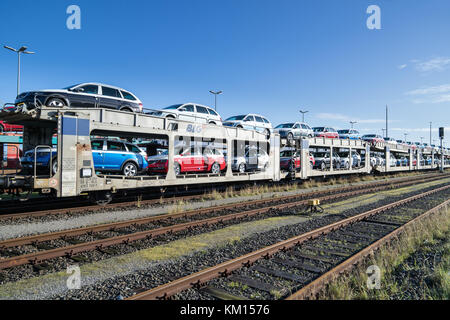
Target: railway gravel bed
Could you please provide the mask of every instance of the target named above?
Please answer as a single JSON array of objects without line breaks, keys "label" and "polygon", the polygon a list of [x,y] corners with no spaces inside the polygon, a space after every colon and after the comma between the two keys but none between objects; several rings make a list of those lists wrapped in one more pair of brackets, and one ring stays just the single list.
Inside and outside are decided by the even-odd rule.
[{"label": "railway gravel bed", "polygon": [[[430,187],[422,190],[384,199],[382,203],[371,204],[344,211],[341,215],[333,215],[321,216],[305,221],[254,234],[242,239],[226,243],[225,245],[214,247],[177,258],[146,265],[138,265],[127,267],[124,276],[116,272],[108,275],[109,278],[105,280],[100,277],[96,279],[86,279],[86,284],[81,290],[69,291],[60,288],[66,293],[53,296],[54,299],[112,299],[129,296],[139,291],[140,288],[150,288],[164,283],[171,279],[177,278],[242,255],[268,245],[331,223],[339,220],[346,216],[351,216],[367,210],[373,209],[383,204],[390,203],[403,198],[436,188]],[[49,297],[48,292],[45,293],[41,291],[37,297]],[[161,243],[176,240],[162,237]],[[190,232],[181,236],[183,237],[192,236]],[[450,196],[446,192],[445,197]],[[206,231],[196,230],[201,232]]]},{"label": "railway gravel bed", "polygon": [[[215,200],[196,201],[188,204],[184,203],[167,205],[155,204],[144,206],[138,209],[129,209],[123,208],[119,210],[104,209],[99,211],[90,211],[86,209],[83,213],[77,212],[73,213],[55,214],[37,217],[33,216],[11,219],[0,219],[0,240],[15,238],[37,234],[66,230],[107,223],[117,222],[165,214],[175,211],[185,211],[222,205],[245,202],[260,199],[270,199],[276,197],[294,195],[301,195],[313,193],[321,191],[333,191],[343,187],[341,184],[336,186],[328,186],[310,189],[302,189],[286,192],[268,193],[251,196],[230,198]],[[406,178],[397,178],[378,181],[377,183],[390,183],[408,181],[411,177]],[[363,186],[374,182],[361,182],[363,183],[350,184],[349,186]],[[412,178],[419,179],[429,175],[417,175]]]}]

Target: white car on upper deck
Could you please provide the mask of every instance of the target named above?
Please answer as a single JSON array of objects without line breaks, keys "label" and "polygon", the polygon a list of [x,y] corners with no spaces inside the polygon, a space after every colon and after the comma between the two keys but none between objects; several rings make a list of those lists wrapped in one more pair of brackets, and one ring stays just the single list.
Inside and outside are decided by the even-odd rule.
[{"label": "white car on upper deck", "polygon": [[240,128],[257,131],[257,132],[264,133],[268,138],[273,130],[271,122],[264,117],[260,115],[256,114],[248,114],[246,115],[239,115],[230,117],[223,122],[224,126]]},{"label": "white car on upper deck", "polygon": [[201,123],[205,123],[218,125],[222,125],[222,120],[219,114],[214,110],[210,107],[194,103],[187,103],[183,104],[177,104],[158,110],[147,112],[147,114],[153,115],[170,119],[177,119],[194,122]]}]

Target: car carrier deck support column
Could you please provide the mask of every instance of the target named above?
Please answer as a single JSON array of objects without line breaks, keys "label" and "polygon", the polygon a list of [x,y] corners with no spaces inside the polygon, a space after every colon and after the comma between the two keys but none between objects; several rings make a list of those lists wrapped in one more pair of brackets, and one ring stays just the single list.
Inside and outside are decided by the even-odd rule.
[{"label": "car carrier deck support column", "polygon": [[390,151],[389,146],[386,145],[384,149],[386,150],[384,150],[385,156],[385,172],[389,172],[390,170]]},{"label": "car carrier deck support column", "polygon": [[[226,169],[226,174],[225,176],[229,178],[233,176],[232,169],[233,156],[235,151],[233,148],[232,140],[233,139],[229,138],[225,141],[227,141],[227,149],[228,151],[226,159],[227,166]],[[267,151],[270,152],[270,150]]]}]

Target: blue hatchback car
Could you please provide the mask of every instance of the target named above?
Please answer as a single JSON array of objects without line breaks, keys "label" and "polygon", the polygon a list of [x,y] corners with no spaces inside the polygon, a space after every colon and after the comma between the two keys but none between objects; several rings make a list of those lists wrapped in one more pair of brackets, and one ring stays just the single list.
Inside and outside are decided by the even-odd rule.
[{"label": "blue hatchback car", "polygon": [[361,135],[360,134],[357,130],[353,129],[344,129],[342,130],[338,130],[339,138],[341,139],[345,139],[356,140],[361,139]]},{"label": "blue hatchback car", "polygon": [[[91,139],[92,152],[95,170],[102,172],[110,172],[119,173],[125,176],[135,176],[140,172],[146,170],[148,165],[146,152],[134,144],[118,140],[102,139]],[[50,152],[49,148],[37,149],[36,160],[36,167],[38,171],[49,170],[50,162]],[[34,149],[26,152],[21,160],[22,165],[24,169],[32,169],[34,164]],[[58,168],[57,159],[57,152],[55,148],[52,149],[52,173],[55,174]]]}]

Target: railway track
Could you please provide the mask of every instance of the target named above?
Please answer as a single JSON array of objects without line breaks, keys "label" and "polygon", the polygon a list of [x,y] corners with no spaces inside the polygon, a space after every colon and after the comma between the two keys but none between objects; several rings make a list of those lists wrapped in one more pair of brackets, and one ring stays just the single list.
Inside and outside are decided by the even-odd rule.
[{"label": "railway track", "polygon": [[[85,201],[79,206],[79,200],[73,199],[69,200],[65,199],[54,204],[57,208],[47,209],[45,202],[41,199],[31,203],[25,202],[21,204],[20,210],[25,212],[0,214],[0,220],[47,216],[56,215],[62,215],[87,212],[96,212],[106,210],[110,210],[155,205],[160,204],[162,199],[164,200],[164,204],[176,203],[180,201],[190,201],[201,200],[206,195],[198,190],[192,194],[188,195],[181,193],[172,193],[168,194],[163,198],[141,199],[137,197],[132,201],[124,201],[116,202],[104,205],[93,205]],[[415,181],[420,182],[426,179],[441,178],[445,176],[450,176],[450,174],[445,174],[433,173],[397,179],[393,181],[379,181],[370,184],[372,185],[377,184],[384,185],[404,181]],[[4,208],[0,208],[0,212],[11,212],[12,208],[17,207],[17,201],[15,204],[11,204]],[[321,192],[314,191],[304,194],[310,197]],[[38,209],[44,207],[44,209]]]},{"label": "railway track", "polygon": [[[450,184],[382,206],[333,223],[277,243],[156,287],[136,294],[127,299],[132,300],[167,299],[175,296],[181,299],[242,299],[255,298],[241,295],[246,290],[258,294],[257,298],[286,299],[304,299],[313,296],[329,281],[339,274],[351,268],[354,264],[397,235],[410,225],[440,210],[445,209],[450,205],[449,194]],[[423,209],[418,215],[416,210],[409,210],[413,207]],[[238,294],[229,288],[241,287]]]},{"label": "railway track", "polygon": [[[383,190],[402,187],[418,183],[418,180],[413,180],[394,183],[390,182],[372,184],[361,186],[351,186],[339,189],[325,190],[320,192],[300,194],[268,199],[250,201],[194,210],[175,214],[169,214],[87,227],[5,240],[0,242],[0,270],[26,264],[32,264],[37,268],[45,268],[45,260],[61,257],[67,257],[79,262],[84,260],[80,253],[88,251],[97,250],[107,253],[112,253],[106,248],[120,244],[133,245],[134,241],[149,239],[162,235],[230,221],[238,223],[240,219],[258,216],[262,218],[266,215],[278,215],[281,211],[306,206],[311,198],[319,199],[323,202],[331,201]],[[432,181],[446,176],[433,177],[419,180],[423,182]],[[64,245],[55,247],[50,243],[56,240]],[[29,250],[31,246],[33,252],[23,254],[23,246]]]}]

